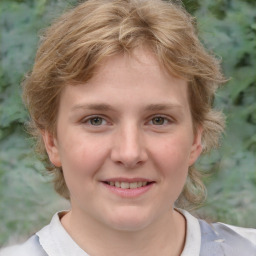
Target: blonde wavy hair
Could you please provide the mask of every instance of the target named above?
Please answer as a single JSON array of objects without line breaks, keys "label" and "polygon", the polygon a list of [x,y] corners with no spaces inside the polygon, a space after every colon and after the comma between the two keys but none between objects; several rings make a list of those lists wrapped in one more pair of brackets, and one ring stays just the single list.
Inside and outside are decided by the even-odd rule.
[{"label": "blonde wavy hair", "polygon": [[[74,86],[78,83],[85,82],[93,76],[96,69],[105,59],[118,54],[131,54],[136,47],[146,47],[154,53],[160,64],[173,75],[187,80],[189,85],[189,98],[195,133],[198,126],[203,128],[202,144],[204,153],[218,146],[219,139],[224,127],[224,119],[222,113],[214,110],[212,106],[216,89],[224,82],[220,67],[219,62],[212,54],[208,53],[198,39],[194,18],[183,8],[181,2],[170,2],[158,0],[88,0],[65,13],[44,31],[37,53],[33,69],[26,77],[23,84],[24,93],[23,97],[31,117],[29,125],[29,131],[37,139],[37,149],[47,168],[54,176],[55,190],[65,198],[69,198],[69,192],[64,179],[62,169],[52,165],[48,158],[40,132],[46,130],[56,136],[56,123],[61,92],[67,84]],[[200,203],[205,196],[205,188],[201,180],[200,172],[193,166],[189,168],[187,181],[183,191],[177,202]]]}]

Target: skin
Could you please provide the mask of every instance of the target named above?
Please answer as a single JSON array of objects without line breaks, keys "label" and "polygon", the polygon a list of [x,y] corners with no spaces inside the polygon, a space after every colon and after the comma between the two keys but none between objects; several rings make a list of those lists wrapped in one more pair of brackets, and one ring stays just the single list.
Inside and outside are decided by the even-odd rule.
[{"label": "skin", "polygon": [[[194,135],[192,120],[188,98],[187,82],[170,75],[160,66],[151,52],[137,48],[132,56],[120,55],[109,58],[97,69],[97,74],[90,80],[77,86],[67,85],[63,91],[61,97],[57,122],[57,136],[53,137],[47,130],[43,134],[45,145],[51,161],[55,166],[62,166],[65,179],[71,195],[71,210],[61,220],[64,227],[80,247],[91,255],[125,255],[180,255],[185,241],[185,229],[186,225],[184,217],[173,208],[174,203],[182,191],[187,175],[189,166],[193,164],[201,153],[201,129]],[[154,182],[146,192],[134,197],[125,197],[115,193],[103,182],[110,179],[145,179]]]}]

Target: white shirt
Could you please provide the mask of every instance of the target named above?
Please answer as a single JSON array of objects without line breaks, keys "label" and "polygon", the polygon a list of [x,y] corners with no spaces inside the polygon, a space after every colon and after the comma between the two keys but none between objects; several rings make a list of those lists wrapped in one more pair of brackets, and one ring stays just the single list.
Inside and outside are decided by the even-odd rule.
[{"label": "white shirt", "polygon": [[[58,255],[67,256],[90,256],[82,250],[74,241],[69,235],[64,228],[61,223],[57,214],[56,213],[50,224],[35,234],[38,235],[40,243],[46,252],[50,256],[60,256]],[[200,251],[201,241],[201,237],[200,228],[198,220],[186,211],[181,211],[186,219],[186,241],[184,249],[181,256],[198,256]]]},{"label": "white shirt", "polygon": [[[89,256],[86,252],[79,247],[67,232],[61,224],[59,216],[62,212],[54,214],[51,223],[39,231],[23,245],[18,245],[4,249],[5,250],[0,251],[0,256],[17,256],[15,255],[24,256]],[[220,223],[212,225],[218,225],[218,229],[213,231],[218,235],[218,230],[226,229],[233,235],[239,238],[243,237],[246,245],[244,248],[250,247],[249,253],[246,253],[243,248],[243,254],[236,254],[237,250],[232,251],[232,248],[223,248],[223,254],[219,254],[222,247],[222,242],[225,246],[225,239],[215,239],[212,244],[210,240],[203,243],[210,244],[209,248],[202,250],[200,242],[206,240],[202,238],[202,227],[200,227],[200,223],[207,228],[211,226],[194,217],[188,212],[183,210],[179,210],[184,216],[186,220],[186,239],[184,248],[181,256],[208,256],[215,255],[219,256],[223,255],[256,256],[256,230],[236,227]],[[221,245],[216,249],[214,244]],[[231,254],[226,254],[227,250]]]}]

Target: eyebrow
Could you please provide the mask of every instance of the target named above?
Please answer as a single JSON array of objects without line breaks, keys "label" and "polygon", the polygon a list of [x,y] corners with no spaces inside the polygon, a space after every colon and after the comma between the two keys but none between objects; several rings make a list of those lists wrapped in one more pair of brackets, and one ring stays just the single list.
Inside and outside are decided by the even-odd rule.
[{"label": "eyebrow", "polygon": [[[92,103],[93,104],[82,104],[76,105],[70,110],[74,111],[82,109],[89,110],[106,111],[113,111],[115,110],[111,105],[103,103],[96,104]],[[145,111],[160,111],[174,109],[181,109],[183,105],[171,103],[164,104],[166,103],[159,103],[157,104],[150,104],[145,107]]]},{"label": "eyebrow", "polygon": [[182,107],[182,105],[178,104],[170,103],[166,103],[168,104],[151,104],[146,107],[145,110],[150,111],[161,111],[165,110],[174,109],[176,108],[181,109]]},{"label": "eyebrow", "polygon": [[109,111],[113,110],[113,107],[111,105],[107,104],[85,104],[81,105],[76,105],[70,110],[75,111],[81,109],[92,110],[105,111]]}]

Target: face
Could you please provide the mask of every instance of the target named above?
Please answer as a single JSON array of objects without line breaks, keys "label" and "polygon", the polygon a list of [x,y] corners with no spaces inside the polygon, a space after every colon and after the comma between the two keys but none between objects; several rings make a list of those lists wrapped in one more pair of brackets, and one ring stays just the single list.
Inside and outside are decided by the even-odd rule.
[{"label": "face", "polygon": [[57,135],[55,139],[48,133],[44,132],[44,139],[50,159],[55,166],[62,166],[64,175],[71,197],[72,212],[112,229],[125,230],[141,229],[151,225],[169,214],[185,183],[189,166],[193,164],[201,152],[201,132],[194,135],[188,97],[187,82],[167,74],[150,52],[139,50],[135,50],[134,57],[121,55],[110,58],[99,67],[95,76],[84,84],[72,86],[66,86],[61,95],[57,124]]}]

